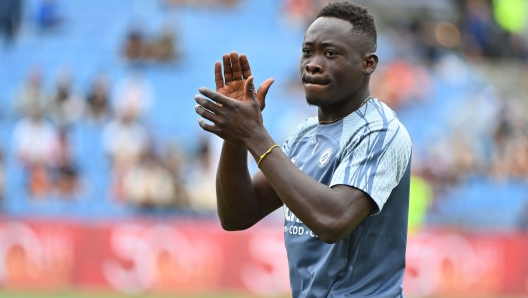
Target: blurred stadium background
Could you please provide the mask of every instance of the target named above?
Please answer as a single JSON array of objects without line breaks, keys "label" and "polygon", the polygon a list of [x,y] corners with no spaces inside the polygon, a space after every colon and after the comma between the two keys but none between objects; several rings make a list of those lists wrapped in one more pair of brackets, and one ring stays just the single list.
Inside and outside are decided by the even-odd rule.
[{"label": "blurred stadium background", "polygon": [[[280,144],[300,121],[317,111],[305,104],[298,68],[303,32],[327,0],[67,0],[1,0],[0,11],[0,297],[209,297],[288,297],[289,289],[280,210],[247,232],[228,233],[221,230],[215,215],[214,176],[220,141],[202,132],[197,124],[193,97],[200,86],[214,87],[213,65],[223,54],[234,50],[248,55],[257,84],[269,77],[275,78],[264,113],[265,125]],[[528,297],[528,32],[527,28],[528,2],[524,0],[393,0],[357,0],[376,16],[379,35],[378,48],[380,64],[372,79],[372,94],[394,108],[413,138],[413,169],[407,271],[404,286],[408,297]]]}]

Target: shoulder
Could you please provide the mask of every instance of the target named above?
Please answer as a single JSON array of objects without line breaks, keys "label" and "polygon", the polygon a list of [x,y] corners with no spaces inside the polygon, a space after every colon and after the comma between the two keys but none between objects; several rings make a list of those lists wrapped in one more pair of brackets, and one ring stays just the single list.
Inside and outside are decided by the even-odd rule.
[{"label": "shoulder", "polygon": [[301,139],[315,135],[318,122],[317,117],[310,117],[305,120],[298,125],[295,129],[293,133],[289,136],[283,145],[282,149],[284,153],[288,154],[290,149],[293,145],[301,140]]},{"label": "shoulder", "polygon": [[364,128],[373,130],[378,129],[385,127],[392,126],[391,124],[403,125],[397,117],[395,112],[384,103],[375,98],[366,103],[361,107],[353,113],[352,113],[344,119],[349,122],[358,128]]},{"label": "shoulder", "polygon": [[412,144],[410,136],[407,130],[403,124],[398,118],[395,112],[382,102],[375,97],[359,109],[345,118],[343,124],[343,131],[340,142],[342,147],[355,146],[364,141],[385,147],[393,143],[404,146],[405,150],[410,152]]},{"label": "shoulder", "polygon": [[305,120],[298,125],[295,129],[293,133],[289,136],[288,141],[293,142],[297,141],[302,138],[308,136],[310,136],[316,132],[316,128],[318,123],[317,117],[310,117]]}]

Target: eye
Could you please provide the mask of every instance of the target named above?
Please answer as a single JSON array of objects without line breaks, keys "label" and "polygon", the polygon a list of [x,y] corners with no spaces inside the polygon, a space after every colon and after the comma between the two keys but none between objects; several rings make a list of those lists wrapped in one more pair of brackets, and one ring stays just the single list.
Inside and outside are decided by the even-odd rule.
[{"label": "eye", "polygon": [[302,52],[304,55],[310,55],[311,53],[312,52],[308,49],[303,49]]},{"label": "eye", "polygon": [[335,51],[329,50],[325,52],[325,55],[328,57],[333,57],[337,55],[337,53]]}]

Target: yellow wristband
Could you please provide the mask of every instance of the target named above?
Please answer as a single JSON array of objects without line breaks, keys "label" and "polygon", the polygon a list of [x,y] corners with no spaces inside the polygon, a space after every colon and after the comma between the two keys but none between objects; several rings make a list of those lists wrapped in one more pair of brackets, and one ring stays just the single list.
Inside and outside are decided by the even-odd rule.
[{"label": "yellow wristband", "polygon": [[265,152],[265,153],[261,155],[259,161],[258,160],[257,165],[259,168],[260,164],[265,157],[271,152],[273,148],[278,147],[280,146],[276,144],[272,146]]}]

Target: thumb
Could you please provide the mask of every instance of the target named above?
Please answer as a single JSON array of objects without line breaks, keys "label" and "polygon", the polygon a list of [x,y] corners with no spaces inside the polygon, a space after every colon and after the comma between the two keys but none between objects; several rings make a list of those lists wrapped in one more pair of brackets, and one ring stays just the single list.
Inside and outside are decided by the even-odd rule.
[{"label": "thumb", "polygon": [[274,82],[274,80],[273,78],[269,78],[266,80],[260,85],[256,95],[256,98],[260,105],[261,105],[261,109],[264,109],[265,105],[265,98],[271,86]]},{"label": "thumb", "polygon": [[255,77],[251,76],[246,80],[244,87],[245,97],[249,98],[250,102],[252,100],[255,100],[255,93],[254,78]]}]

